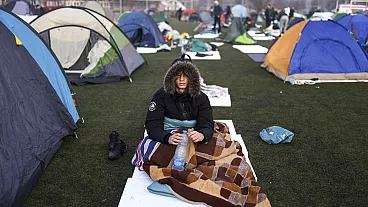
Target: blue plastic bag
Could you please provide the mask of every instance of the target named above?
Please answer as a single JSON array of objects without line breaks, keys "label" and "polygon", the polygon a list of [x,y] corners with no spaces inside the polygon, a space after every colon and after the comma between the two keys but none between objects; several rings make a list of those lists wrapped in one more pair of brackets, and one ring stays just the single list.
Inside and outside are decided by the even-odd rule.
[{"label": "blue plastic bag", "polygon": [[288,130],[278,126],[273,126],[262,130],[260,133],[260,135],[261,139],[269,144],[276,144],[283,143],[287,143],[291,142],[295,134]]},{"label": "blue plastic bag", "polygon": [[154,182],[150,185],[147,187],[148,191],[154,194],[162,195],[163,196],[172,197],[176,198],[176,197],[167,186],[166,184],[161,184],[157,181],[155,182]]}]

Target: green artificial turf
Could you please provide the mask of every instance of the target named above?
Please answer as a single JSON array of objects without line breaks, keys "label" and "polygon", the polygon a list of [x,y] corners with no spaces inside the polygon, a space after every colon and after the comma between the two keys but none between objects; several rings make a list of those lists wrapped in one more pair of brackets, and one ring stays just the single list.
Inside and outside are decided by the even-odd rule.
[{"label": "green artificial turf", "polygon": [[[228,43],[220,47],[222,61],[195,61],[206,83],[228,87],[232,101],[232,107],[214,107],[214,119],[229,119],[233,120],[237,133],[242,135],[259,182],[264,188],[273,206],[365,206],[368,202],[368,168],[367,143],[368,115],[367,104],[368,84],[360,83],[342,83],[296,86],[285,83],[260,67],[246,55],[232,48]],[[131,161],[136,146],[142,137],[146,111],[153,93],[161,87],[164,75],[173,60],[181,54],[179,48],[172,51],[143,55],[150,65],[144,65],[132,74],[132,84],[125,79],[117,83],[80,86],[72,86],[77,94],[81,115],[85,120],[84,124],[79,123],[77,133],[80,138],[66,137],[64,143],[51,162],[30,196],[25,202],[25,206],[117,206],[127,179],[132,176],[133,168]],[[294,131],[295,136],[291,144],[269,145],[260,140],[259,132],[263,129],[275,125]],[[107,158],[109,134],[112,130],[117,130],[129,147],[127,152],[118,160],[110,162]],[[187,32],[192,35],[196,24],[172,22],[172,26],[180,32]],[[266,47],[270,42],[260,42]]]}]

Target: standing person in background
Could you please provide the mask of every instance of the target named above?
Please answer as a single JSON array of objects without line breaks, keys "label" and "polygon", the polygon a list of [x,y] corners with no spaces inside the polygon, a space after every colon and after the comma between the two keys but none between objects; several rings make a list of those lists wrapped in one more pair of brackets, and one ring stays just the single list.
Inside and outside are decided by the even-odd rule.
[{"label": "standing person in background", "polygon": [[181,6],[177,12],[176,11],[176,16],[179,22],[180,20],[181,22],[182,12],[183,12]]},{"label": "standing person in background", "polygon": [[271,24],[272,19],[274,14],[273,9],[272,9],[270,4],[268,4],[266,10],[265,9],[266,24],[266,28],[268,28]]},{"label": "standing person in background", "polygon": [[210,8],[210,15],[213,19],[214,15],[214,9],[212,5]]},{"label": "standing person in background", "polygon": [[279,13],[278,22],[279,20],[280,26],[280,36],[285,32],[288,25],[289,20],[289,16],[286,14],[284,10],[280,10]]},{"label": "standing person in background", "polygon": [[221,31],[221,24],[220,17],[223,12],[222,7],[220,6],[218,1],[216,1],[218,0],[214,1],[214,26],[213,31],[216,32],[216,24],[218,24],[218,29],[217,31],[220,35]]},{"label": "standing person in background", "polygon": [[290,10],[289,17],[289,21],[291,21],[291,20],[294,16],[295,9],[293,8],[295,7],[291,7]]},{"label": "standing person in background", "polygon": [[226,7],[225,19],[225,23],[228,24],[229,24],[230,20],[230,19],[232,16],[231,7],[229,6]]}]

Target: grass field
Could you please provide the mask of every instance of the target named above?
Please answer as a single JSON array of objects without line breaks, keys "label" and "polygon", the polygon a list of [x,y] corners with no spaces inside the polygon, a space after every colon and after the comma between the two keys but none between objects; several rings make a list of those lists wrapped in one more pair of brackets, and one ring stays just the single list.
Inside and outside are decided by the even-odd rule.
[{"label": "grass field", "polygon": [[[214,119],[233,119],[237,133],[241,134],[248,149],[250,159],[258,177],[258,181],[264,188],[273,206],[366,206],[368,202],[368,143],[367,139],[368,119],[367,101],[368,84],[360,83],[338,83],[303,86],[293,86],[280,80],[260,67],[244,54],[232,48],[228,43],[220,48],[222,61],[195,61],[206,83],[228,87],[232,100],[232,108],[214,107]],[[142,137],[146,111],[153,93],[161,87],[164,75],[173,60],[181,54],[179,48],[172,51],[143,55],[149,64],[141,67],[132,75],[133,83],[124,80],[118,83],[80,86],[72,86],[77,93],[81,114],[85,120],[85,124],[79,124],[78,139],[74,137],[66,137],[63,145],[57,153],[27,200],[24,206],[117,206],[126,182],[133,172],[131,161],[135,148]],[[280,126],[295,132],[294,140],[290,144],[268,145],[260,139],[259,132],[263,129],[275,125]],[[117,130],[129,147],[127,152],[118,160],[110,162],[107,158],[109,134],[112,130]],[[196,24],[172,22],[173,27],[181,32],[188,32],[192,34]],[[260,42],[267,47],[269,42]]]}]

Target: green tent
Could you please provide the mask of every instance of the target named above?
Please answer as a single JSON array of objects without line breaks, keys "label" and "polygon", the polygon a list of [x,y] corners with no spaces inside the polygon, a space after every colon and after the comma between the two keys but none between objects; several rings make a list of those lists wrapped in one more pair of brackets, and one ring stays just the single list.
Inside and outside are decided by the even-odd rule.
[{"label": "green tent", "polygon": [[163,12],[159,11],[159,12],[157,11],[153,13],[151,17],[156,23],[162,22],[166,22],[168,25],[170,22],[170,18]]},{"label": "green tent", "polygon": [[125,15],[129,13],[131,13],[131,11],[126,11],[122,13],[121,13],[117,19],[116,21],[119,22],[120,19]]},{"label": "green tent", "polygon": [[244,27],[242,23],[241,19],[236,17],[236,18],[233,19],[231,26],[230,26],[224,39],[224,41],[226,41],[235,44],[256,44],[257,42],[250,36],[249,36]]},{"label": "green tent", "polygon": [[336,21],[336,22],[342,18],[348,15],[347,13],[343,12],[339,12],[335,13],[332,17],[332,20]]}]

